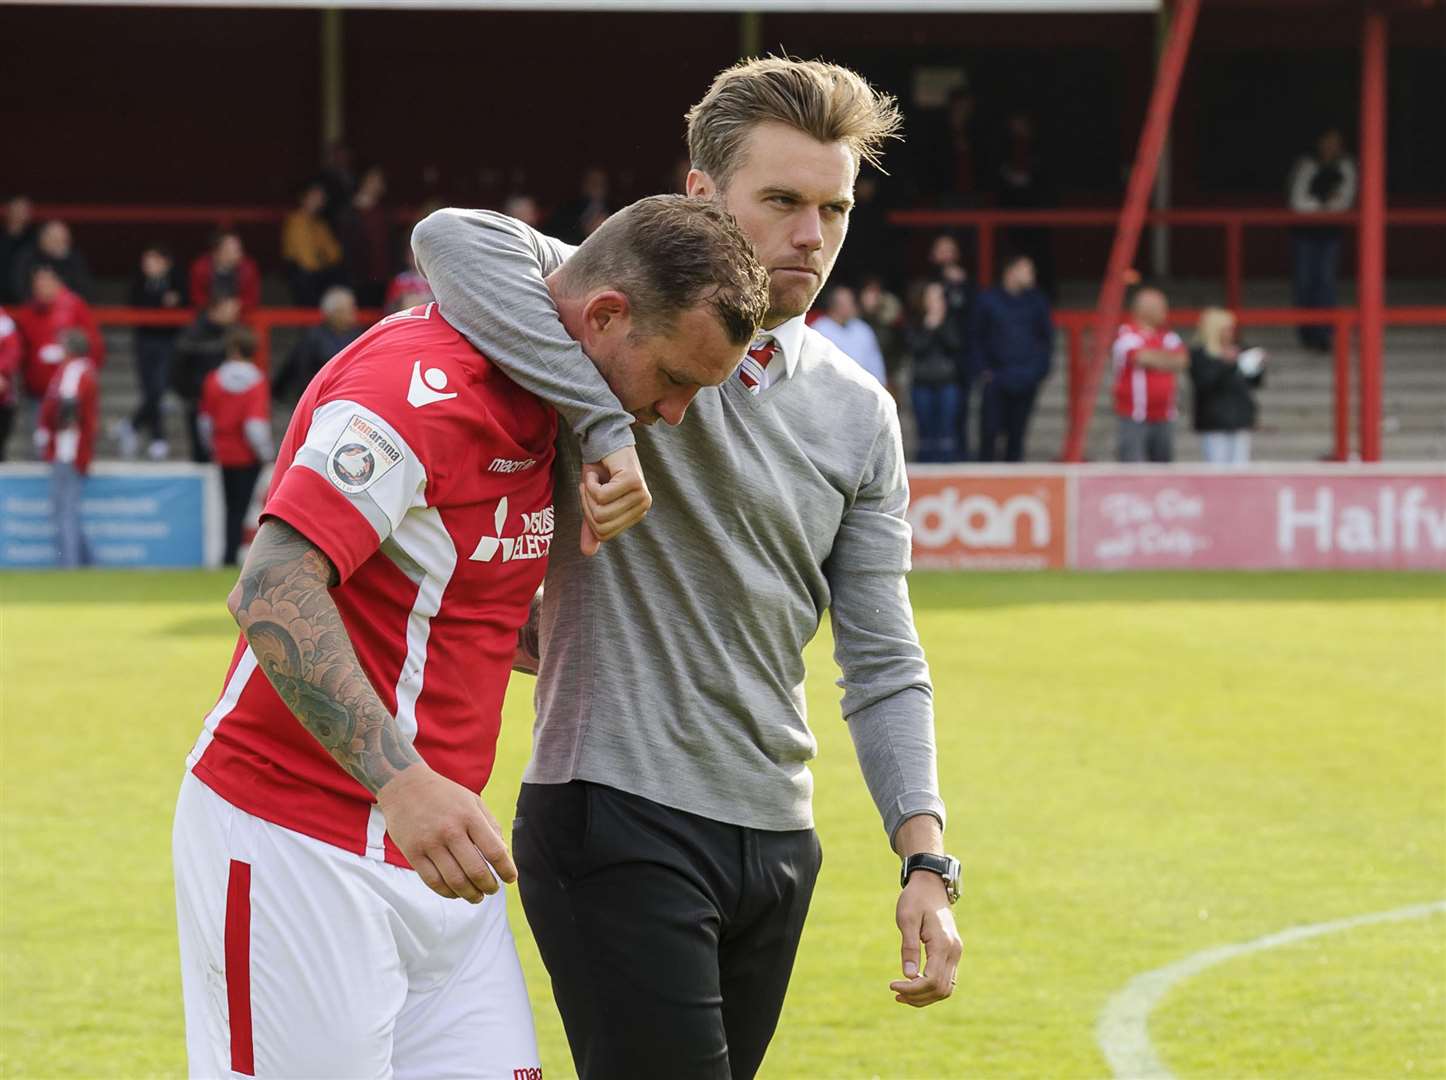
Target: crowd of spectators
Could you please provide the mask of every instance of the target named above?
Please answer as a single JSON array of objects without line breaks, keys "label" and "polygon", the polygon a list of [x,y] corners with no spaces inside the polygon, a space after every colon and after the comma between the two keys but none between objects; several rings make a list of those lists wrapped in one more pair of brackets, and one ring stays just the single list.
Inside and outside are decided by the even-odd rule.
[{"label": "crowd of spectators", "polygon": [[[1050,235],[1043,228],[1007,227],[992,289],[977,288],[958,238],[947,232],[932,237],[915,259],[888,224],[879,175],[866,171],[857,182],[848,241],[811,321],[897,400],[910,454],[918,462],[1019,462],[1026,458],[1029,425],[1041,387],[1049,377],[1057,339],[1051,313],[1056,280]],[[387,198],[386,175],[376,166],[357,173],[345,146],[334,146],[319,171],[302,184],[279,232],[280,264],[265,268],[270,279],[284,281],[290,305],[319,308],[319,316],[263,379],[269,404],[294,402],[314,374],[364,329],[358,310],[396,311],[431,299]],[[207,380],[228,363],[227,384],[247,381],[239,364],[254,366],[255,347],[238,346],[238,333],[262,303],[263,269],[236,230],[222,227],[188,265],[159,243],[143,249],[125,301],[133,308],[190,313],[187,324],[137,325],[134,336],[139,405],[111,431],[122,457],[171,458],[165,404],[179,400],[191,460],[215,460],[217,442],[205,430]],[[1210,461],[1247,461],[1264,356],[1237,343],[1230,314],[1213,308],[1196,333],[1193,352],[1167,325],[1168,304],[1159,289],[1140,289],[1114,345],[1114,368],[1119,460],[1170,460],[1178,375],[1190,378],[1194,421]],[[0,233],[0,461],[18,415],[35,431],[52,380],[71,362],[84,359],[93,375],[105,362],[105,344],[92,313],[97,282],[64,220],[38,221],[28,198],[9,199]],[[1029,112],[1012,108],[983,140],[972,94],[955,90],[913,145],[930,160],[916,174],[931,181],[912,194],[938,206],[1045,207],[1056,200],[1050,160]],[[1287,203],[1303,217],[1292,235],[1296,305],[1333,307],[1342,228],[1309,222],[1310,215],[1350,209],[1356,193],[1356,172],[1339,132],[1331,129],[1296,164],[1288,180]],[[574,196],[549,209],[522,189],[497,197],[496,205],[510,216],[578,244],[616,208],[610,175],[599,167],[583,170]],[[1331,349],[1330,327],[1301,326],[1301,342],[1311,350]],[[683,185],[689,164],[683,159],[669,183]]]}]

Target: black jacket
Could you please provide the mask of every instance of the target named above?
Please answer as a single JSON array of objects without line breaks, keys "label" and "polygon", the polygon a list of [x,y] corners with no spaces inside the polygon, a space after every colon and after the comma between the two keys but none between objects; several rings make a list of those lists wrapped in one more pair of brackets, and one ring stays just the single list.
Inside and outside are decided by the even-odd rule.
[{"label": "black jacket", "polygon": [[1191,349],[1189,371],[1193,392],[1193,408],[1194,430],[1201,432],[1226,432],[1252,429],[1255,423],[1257,411],[1253,391],[1264,383],[1263,369],[1254,376],[1245,376],[1236,365],[1219,359],[1198,345]]},{"label": "black jacket", "polygon": [[[134,307],[159,310],[179,310],[186,305],[186,289],[178,269],[172,265],[164,276],[157,278],[148,277],[138,270],[131,281],[129,295],[129,304]],[[139,326],[135,331],[137,342],[173,343],[180,331],[180,327],[168,326]]]},{"label": "black jacket", "polygon": [[904,333],[910,359],[913,385],[940,386],[952,383],[967,384],[970,373],[962,335],[955,321],[946,317],[940,325],[932,329],[925,327],[921,321],[910,323]]},{"label": "black jacket", "polygon": [[172,370],[172,386],[182,399],[191,402],[199,401],[205,377],[225,360],[226,338],[230,327],[212,322],[204,310],[192,324],[182,329],[177,342],[177,361]]},{"label": "black jacket", "polygon": [[310,328],[290,351],[277,371],[273,374],[271,386],[273,399],[288,400],[295,385],[297,397],[303,392],[322,367],[360,335],[363,330],[359,327],[340,331],[324,322]]}]

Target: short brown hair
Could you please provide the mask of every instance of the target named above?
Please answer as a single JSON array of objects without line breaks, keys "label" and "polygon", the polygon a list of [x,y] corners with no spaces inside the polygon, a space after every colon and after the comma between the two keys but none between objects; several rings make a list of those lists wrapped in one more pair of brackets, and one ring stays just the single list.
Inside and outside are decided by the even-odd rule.
[{"label": "short brown hair", "polygon": [[227,354],[235,354],[245,359],[250,360],[254,358],[257,346],[256,334],[248,327],[243,325],[237,325],[227,328],[224,337],[224,345]]},{"label": "short brown hair", "polygon": [[687,141],[692,164],[723,186],[740,162],[741,147],[751,127],[761,122],[777,122],[796,128],[823,143],[844,142],[858,159],[881,169],[882,145],[887,138],[898,138],[902,120],[895,98],[872,87],[862,76],[847,68],[820,60],[805,61],[771,56],[742,61],[718,74],[702,100],[687,112]]},{"label": "short brown hair", "polygon": [[564,279],[569,289],[614,288],[628,297],[634,321],[645,331],[670,327],[683,311],[707,301],[733,344],[745,344],[753,339],[769,307],[769,278],[757,260],[751,244],[729,213],[711,201],[676,195],[661,195],[642,199],[608,218],[564,265]]}]

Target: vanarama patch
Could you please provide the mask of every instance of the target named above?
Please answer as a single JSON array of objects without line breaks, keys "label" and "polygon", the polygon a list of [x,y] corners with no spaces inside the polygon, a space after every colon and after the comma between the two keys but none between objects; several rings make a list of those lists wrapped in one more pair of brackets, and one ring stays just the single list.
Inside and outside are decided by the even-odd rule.
[{"label": "vanarama patch", "polygon": [[377,426],[359,414],[353,414],[328,454],[326,468],[327,476],[336,487],[347,494],[357,494],[368,489],[403,459],[403,453],[392,438]]}]

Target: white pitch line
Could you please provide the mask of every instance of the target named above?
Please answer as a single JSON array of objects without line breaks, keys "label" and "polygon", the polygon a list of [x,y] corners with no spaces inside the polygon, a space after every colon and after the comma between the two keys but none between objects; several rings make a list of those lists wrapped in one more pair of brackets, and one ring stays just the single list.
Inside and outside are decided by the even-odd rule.
[{"label": "white pitch line", "polygon": [[1232,959],[1313,938],[1374,924],[1410,920],[1446,912],[1446,899],[1315,924],[1296,926],[1251,941],[1208,948],[1167,966],[1136,976],[1108,1001],[1096,1025],[1096,1039],[1112,1071],[1118,1080],[1173,1080],[1173,1075],[1156,1053],[1149,1036],[1148,1025],[1151,1012],[1175,985],[1209,968]]}]

